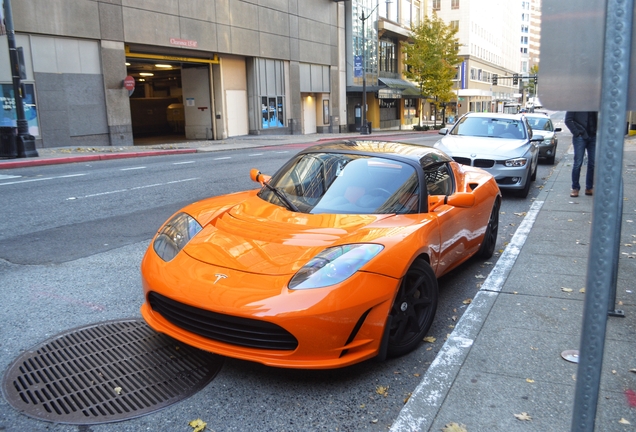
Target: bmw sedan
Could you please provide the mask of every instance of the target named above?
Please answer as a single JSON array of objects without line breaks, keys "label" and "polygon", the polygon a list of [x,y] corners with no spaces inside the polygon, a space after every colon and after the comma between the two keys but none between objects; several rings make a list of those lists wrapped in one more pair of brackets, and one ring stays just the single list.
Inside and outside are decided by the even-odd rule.
[{"label": "bmw sedan", "polygon": [[549,164],[554,164],[558,140],[556,133],[562,130],[560,127],[555,128],[549,116],[544,113],[533,113],[526,115],[527,120],[534,133],[541,134],[544,138],[543,142],[538,143],[539,151],[539,159],[545,160]]},{"label": "bmw sedan", "polygon": [[438,132],[444,136],[433,146],[449,155],[458,163],[482,168],[493,175],[501,190],[512,190],[516,195],[523,198],[527,197],[531,184],[536,178],[539,153],[538,144],[544,142],[544,136],[533,133],[524,115],[496,113],[474,113],[470,112],[461,117],[451,129],[443,128]]}]

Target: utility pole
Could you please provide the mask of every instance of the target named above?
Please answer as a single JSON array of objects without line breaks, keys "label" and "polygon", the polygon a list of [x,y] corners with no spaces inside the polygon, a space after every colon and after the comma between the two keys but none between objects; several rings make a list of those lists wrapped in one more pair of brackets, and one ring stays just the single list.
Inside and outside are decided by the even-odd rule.
[{"label": "utility pole", "polygon": [[362,123],[360,127],[360,135],[366,135],[370,134],[367,122],[367,118],[366,114],[367,108],[366,81],[366,75],[367,71],[366,62],[366,40],[365,23],[367,19],[371,16],[378,7],[379,3],[365,16],[364,9],[359,19],[362,21],[362,56],[363,82],[363,87],[362,91],[363,95],[362,114]]},{"label": "utility pole", "polygon": [[4,14],[9,50],[10,64],[12,73],[14,97],[16,113],[17,135],[16,139],[17,151],[17,157],[35,157],[39,156],[35,148],[35,140],[33,136],[28,133],[28,122],[25,117],[22,90],[19,51],[16,47],[15,36],[12,14],[11,4],[10,0],[4,0]]}]

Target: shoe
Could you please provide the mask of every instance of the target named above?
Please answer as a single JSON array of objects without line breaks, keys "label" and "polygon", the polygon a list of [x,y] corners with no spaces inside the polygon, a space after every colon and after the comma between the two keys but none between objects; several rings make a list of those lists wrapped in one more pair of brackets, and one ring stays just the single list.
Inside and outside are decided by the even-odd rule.
[{"label": "shoe", "polygon": [[593,189],[586,189],[585,191],[585,195],[590,196],[594,195],[593,194]]},{"label": "shoe", "polygon": [[579,190],[577,189],[572,189],[571,194],[570,192],[570,197],[578,197],[579,195]]}]

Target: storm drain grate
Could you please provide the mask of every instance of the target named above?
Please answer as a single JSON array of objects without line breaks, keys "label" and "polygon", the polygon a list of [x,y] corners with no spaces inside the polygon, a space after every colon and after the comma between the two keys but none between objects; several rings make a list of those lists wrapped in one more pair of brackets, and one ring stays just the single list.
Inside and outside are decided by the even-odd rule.
[{"label": "storm drain grate", "polygon": [[222,357],[190,347],[152,330],[144,321],[131,319],[104,322],[80,328],[55,336],[21,355],[6,371],[3,382],[3,393],[11,406],[28,416],[47,421],[70,424],[93,424],[113,422],[140,416],[153,412],[187,398],[205,386],[216,376],[223,363]]}]

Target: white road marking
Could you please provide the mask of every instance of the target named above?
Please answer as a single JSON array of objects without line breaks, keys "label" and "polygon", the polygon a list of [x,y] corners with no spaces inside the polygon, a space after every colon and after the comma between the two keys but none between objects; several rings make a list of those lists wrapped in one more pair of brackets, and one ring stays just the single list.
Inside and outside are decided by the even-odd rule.
[{"label": "white road marking", "polygon": [[23,180],[3,183],[0,183],[0,186],[16,184],[33,182],[40,181],[51,180],[63,178],[69,178],[83,176],[87,174],[74,174],[72,175],[68,175],[52,177],[46,177],[30,179]]},{"label": "white road marking", "polygon": [[190,164],[195,163],[195,161],[183,161],[185,162],[181,162],[173,163],[173,165],[175,165]]},{"label": "white road marking", "polygon": [[136,167],[126,168],[120,169],[120,171],[124,171],[137,170],[146,169],[146,167],[144,166],[139,166],[141,167]]},{"label": "white road marking", "polygon": [[256,154],[249,154],[250,158],[252,156],[260,156],[264,154],[262,153],[258,153]]},{"label": "white road marking", "polygon": [[287,153],[290,151],[277,151],[274,153],[282,154]]},{"label": "white road marking", "polygon": [[222,160],[231,159],[231,157],[218,157],[216,158],[212,159],[214,160]]},{"label": "white road marking", "polygon": [[0,180],[10,179],[15,178],[19,178],[22,176],[6,175],[0,175]]},{"label": "white road marking", "polygon": [[149,188],[174,184],[191,181],[197,180],[200,178],[190,178],[186,179],[154,184],[135,187],[117,190],[91,194],[79,197],[70,197],[66,200],[73,200],[101,196],[118,193],[120,193],[138,190]]}]

